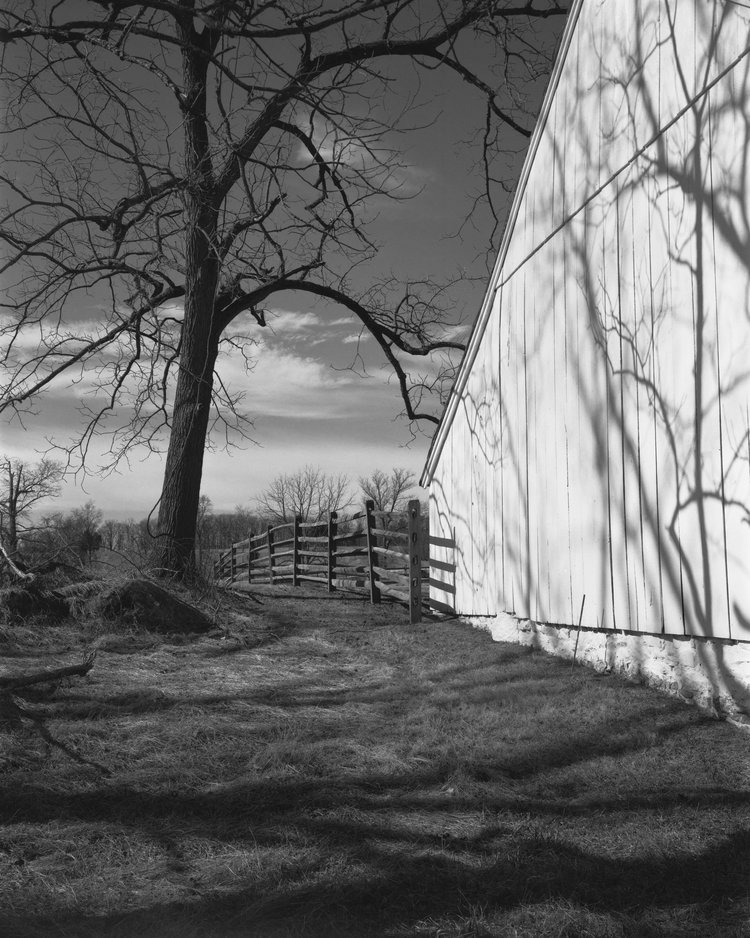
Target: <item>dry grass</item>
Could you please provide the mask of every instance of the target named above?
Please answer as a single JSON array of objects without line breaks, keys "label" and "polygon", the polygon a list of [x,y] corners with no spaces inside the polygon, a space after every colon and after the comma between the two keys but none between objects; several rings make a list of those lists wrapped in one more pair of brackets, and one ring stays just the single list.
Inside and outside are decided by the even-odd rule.
[{"label": "dry grass", "polygon": [[116,636],[99,625],[5,628],[0,638],[6,671],[76,660],[93,643],[100,653],[89,677],[25,697],[25,707],[43,717],[53,745],[30,720],[0,723],[0,934],[11,936],[157,936],[161,938],[325,938],[366,936],[444,938],[670,938],[750,935],[750,739],[728,725],[643,688],[503,644],[454,621],[410,627],[401,609],[281,590],[212,602],[224,626],[209,636],[172,642],[143,631]]}]

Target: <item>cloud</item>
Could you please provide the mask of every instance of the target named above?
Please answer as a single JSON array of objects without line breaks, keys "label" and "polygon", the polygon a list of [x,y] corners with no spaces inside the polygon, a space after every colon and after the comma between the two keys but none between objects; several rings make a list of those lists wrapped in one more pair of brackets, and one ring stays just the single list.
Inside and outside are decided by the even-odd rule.
[{"label": "cloud", "polygon": [[307,334],[325,327],[326,323],[318,313],[308,310],[298,311],[274,309],[268,311],[267,322],[267,327],[273,334],[293,337]]},{"label": "cloud", "polygon": [[361,334],[347,336],[341,339],[342,344],[358,344],[369,340],[373,337],[369,333],[365,332],[359,333]]},{"label": "cloud", "polygon": [[[330,361],[347,366],[354,356],[353,344],[364,339],[374,350],[368,334],[356,335],[357,321],[350,316],[324,310],[298,310],[279,308],[269,315],[269,329],[247,328],[258,344],[249,350],[254,365],[248,373],[241,355],[225,346],[219,358],[218,373],[231,392],[245,394],[238,408],[255,424],[251,434],[261,445],[243,442],[228,454],[219,450],[208,454],[204,491],[227,510],[263,489],[275,475],[308,462],[321,466],[326,471],[344,471],[352,476],[406,462],[398,446],[410,439],[406,423],[395,419],[402,408],[390,369],[375,354],[365,376],[331,366]],[[96,375],[92,370],[75,383],[68,378],[59,380],[35,403],[36,415],[30,415],[25,429],[5,415],[0,426],[4,449],[36,462],[52,437],[66,444],[82,426],[81,406],[97,404]],[[130,470],[123,466],[123,477],[87,481],[85,490],[71,484],[53,510],[68,510],[90,497],[110,516],[142,516],[154,505],[160,491],[163,460],[158,454],[133,449]],[[94,439],[90,452],[92,469],[108,461],[108,437]],[[123,427],[132,414],[125,402],[112,417]],[[33,353],[38,342],[38,330],[35,340],[25,336]],[[410,454],[416,468],[422,457]]]},{"label": "cloud", "polygon": [[[352,315],[330,318],[323,313],[311,309],[293,310],[276,308],[267,310],[265,329],[258,330],[249,314],[238,319],[239,331],[244,329],[255,333],[254,337],[262,344],[268,347],[274,345],[295,346],[303,341],[306,346],[326,343],[345,341],[345,333],[349,333],[356,318]],[[310,298],[311,303],[327,303],[323,299]]]},{"label": "cloud", "polygon": [[441,330],[441,339],[445,341],[450,341],[467,342],[470,329],[470,323],[462,322],[443,326]]},{"label": "cloud", "polygon": [[225,355],[220,360],[218,369],[224,383],[234,391],[241,390],[245,391],[244,408],[252,419],[262,417],[303,416],[308,419],[333,416],[342,417],[351,415],[356,406],[356,386],[360,379],[349,371],[338,371],[318,359],[264,342],[258,347],[258,353],[251,371],[247,373],[237,356]]}]

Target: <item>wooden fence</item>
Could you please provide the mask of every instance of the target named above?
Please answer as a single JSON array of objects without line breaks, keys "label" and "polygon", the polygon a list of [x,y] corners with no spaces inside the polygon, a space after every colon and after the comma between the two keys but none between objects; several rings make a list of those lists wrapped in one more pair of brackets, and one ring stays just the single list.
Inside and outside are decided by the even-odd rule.
[{"label": "wooden fence", "polygon": [[[455,542],[445,538],[431,538],[423,532],[419,500],[410,500],[407,513],[376,511],[372,501],[368,500],[363,511],[341,519],[332,511],[326,521],[303,522],[299,519],[268,527],[265,532],[235,543],[220,554],[214,565],[215,578],[221,585],[290,583],[295,587],[305,580],[325,586],[327,590],[348,589],[368,591],[372,603],[379,603],[383,596],[403,602],[409,607],[411,623],[421,621],[423,608],[452,615],[455,590]],[[446,596],[446,602],[430,598],[430,586]]]}]

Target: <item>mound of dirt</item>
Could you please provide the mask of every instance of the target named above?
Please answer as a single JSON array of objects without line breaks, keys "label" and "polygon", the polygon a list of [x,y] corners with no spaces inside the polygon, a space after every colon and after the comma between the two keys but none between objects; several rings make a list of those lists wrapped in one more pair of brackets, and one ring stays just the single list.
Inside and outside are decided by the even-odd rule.
[{"label": "mound of dirt", "polygon": [[166,633],[186,633],[205,632],[214,628],[214,622],[198,609],[183,601],[162,587],[148,580],[135,579],[110,587],[103,586],[102,591],[88,600],[85,607],[88,613],[131,626]]}]

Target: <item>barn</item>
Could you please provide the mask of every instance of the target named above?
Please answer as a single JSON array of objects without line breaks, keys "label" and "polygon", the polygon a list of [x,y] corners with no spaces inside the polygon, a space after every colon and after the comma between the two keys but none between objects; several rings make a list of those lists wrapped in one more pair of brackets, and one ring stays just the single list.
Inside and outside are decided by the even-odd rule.
[{"label": "barn", "polygon": [[523,642],[653,683],[736,717],[750,713],[750,4],[720,0],[577,0],[573,5],[488,288],[421,480],[429,490],[431,535],[441,543],[431,575],[433,599],[488,627],[497,639]]}]

